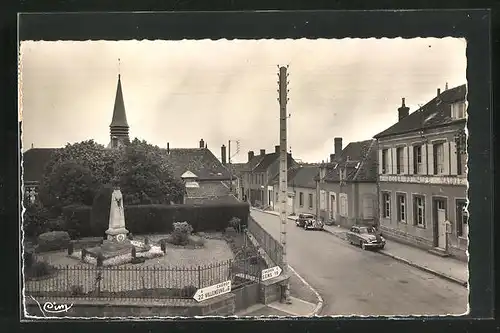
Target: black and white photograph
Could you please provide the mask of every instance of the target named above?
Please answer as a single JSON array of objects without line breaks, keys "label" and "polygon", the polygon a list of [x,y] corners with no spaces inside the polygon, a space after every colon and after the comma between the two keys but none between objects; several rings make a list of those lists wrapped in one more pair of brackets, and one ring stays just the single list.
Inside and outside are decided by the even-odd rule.
[{"label": "black and white photograph", "polygon": [[467,40],[461,37],[430,38],[405,38],[154,40],[21,41],[19,52],[19,120],[22,124],[22,295],[25,319],[76,318],[229,317],[463,316],[469,312],[469,254],[468,127]]}]

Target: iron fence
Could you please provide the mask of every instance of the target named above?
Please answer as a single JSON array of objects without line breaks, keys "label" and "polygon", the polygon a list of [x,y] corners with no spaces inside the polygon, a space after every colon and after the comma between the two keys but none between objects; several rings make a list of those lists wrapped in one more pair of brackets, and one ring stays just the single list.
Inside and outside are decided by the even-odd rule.
[{"label": "iron fence", "polygon": [[281,244],[276,240],[266,231],[250,216],[248,220],[248,230],[255,238],[259,244],[275,264],[281,266],[282,262],[282,258],[283,248]]},{"label": "iron fence", "polygon": [[25,296],[59,298],[86,298],[84,297],[109,299],[120,298],[149,298],[192,299],[197,289],[217,284],[228,280],[232,280],[232,289],[237,289],[245,285],[260,281],[261,270],[264,268],[257,257],[249,257],[236,260],[231,260],[200,266],[191,267],[125,266],[101,267],[87,265],[69,266],[54,266],[50,275],[42,279],[36,279],[24,278]]}]

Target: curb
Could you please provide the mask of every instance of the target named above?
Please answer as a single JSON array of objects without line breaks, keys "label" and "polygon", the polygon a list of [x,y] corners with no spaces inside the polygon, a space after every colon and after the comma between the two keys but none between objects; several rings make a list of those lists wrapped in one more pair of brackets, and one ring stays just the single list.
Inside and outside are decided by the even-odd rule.
[{"label": "curb", "polygon": [[468,282],[453,277],[440,272],[438,272],[429,268],[419,265],[408,260],[397,256],[384,251],[378,251],[378,253],[382,254],[395,260],[401,262],[418,269],[449,281],[459,285],[463,287],[467,287],[468,286]]},{"label": "curb", "polygon": [[[410,266],[444,279],[464,287],[468,287],[468,282],[453,277],[437,271],[431,269],[420,265],[403,258],[382,250],[376,251],[381,254],[391,258],[395,260],[406,264]],[[327,232],[331,234],[340,239],[346,240],[344,239],[346,238],[337,233],[324,229]]]},{"label": "curb", "polygon": [[315,294],[318,299],[318,302],[315,308],[312,313],[307,316],[317,316],[321,311],[323,309],[324,303],[323,299],[317,291],[301,276],[289,265],[288,267],[301,281],[303,283]]}]

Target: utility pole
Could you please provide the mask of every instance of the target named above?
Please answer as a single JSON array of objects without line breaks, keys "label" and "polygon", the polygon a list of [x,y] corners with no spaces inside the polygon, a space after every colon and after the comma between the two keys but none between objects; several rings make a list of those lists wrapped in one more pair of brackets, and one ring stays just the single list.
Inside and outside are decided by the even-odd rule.
[{"label": "utility pole", "polygon": [[283,66],[279,67],[279,71],[278,75],[279,79],[278,83],[279,87],[278,91],[279,95],[278,99],[280,106],[280,158],[279,181],[279,191],[281,207],[280,211],[281,227],[280,239],[282,247],[282,271],[286,279],[282,287],[281,302],[291,304],[289,284],[289,273],[287,259],[287,245],[286,238],[287,216],[287,199],[288,195],[287,172],[287,113],[288,91],[288,80],[287,67]]},{"label": "utility pole", "polygon": [[230,192],[233,193],[233,188],[232,173],[231,156],[231,140],[228,140],[228,162],[230,178]]}]

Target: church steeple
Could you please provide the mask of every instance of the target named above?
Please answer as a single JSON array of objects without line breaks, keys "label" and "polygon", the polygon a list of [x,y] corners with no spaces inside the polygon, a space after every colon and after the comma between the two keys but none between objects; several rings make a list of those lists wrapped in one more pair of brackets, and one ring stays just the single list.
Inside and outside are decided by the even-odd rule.
[{"label": "church steeple", "polygon": [[121,82],[121,76],[119,72],[118,77],[118,81],[112,120],[110,126],[111,147],[115,147],[119,141],[123,142],[124,141],[129,142],[129,127],[127,121],[124,103]]}]

